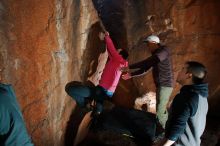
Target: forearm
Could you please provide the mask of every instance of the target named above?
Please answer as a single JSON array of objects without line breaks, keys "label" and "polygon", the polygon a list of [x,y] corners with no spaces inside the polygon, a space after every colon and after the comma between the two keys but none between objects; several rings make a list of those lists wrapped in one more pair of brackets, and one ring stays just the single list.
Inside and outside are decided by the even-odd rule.
[{"label": "forearm", "polygon": [[109,37],[111,36],[106,35],[105,38],[105,40],[107,48],[109,55],[111,55],[113,57],[117,57],[119,55],[115,47],[111,38]]},{"label": "forearm", "polygon": [[130,65],[129,64],[129,69],[133,69],[140,68],[146,65],[147,61],[146,63],[146,60],[141,61]]},{"label": "forearm", "polygon": [[143,68],[146,70],[150,69],[152,67],[158,63],[159,61],[158,57],[154,55],[142,61],[135,63],[131,65],[129,65],[129,67],[130,69]]},{"label": "forearm", "polygon": [[147,73],[145,71],[144,69],[139,69],[139,70],[132,72],[130,72],[131,77],[136,77],[141,76]]},{"label": "forearm", "polygon": [[170,139],[165,139],[163,145],[161,146],[172,146],[170,145],[174,144],[175,141],[169,140]]},{"label": "forearm", "polygon": [[105,42],[107,46],[109,51],[116,49],[115,48],[113,43],[110,37],[111,36],[105,35],[104,40],[105,38]]}]

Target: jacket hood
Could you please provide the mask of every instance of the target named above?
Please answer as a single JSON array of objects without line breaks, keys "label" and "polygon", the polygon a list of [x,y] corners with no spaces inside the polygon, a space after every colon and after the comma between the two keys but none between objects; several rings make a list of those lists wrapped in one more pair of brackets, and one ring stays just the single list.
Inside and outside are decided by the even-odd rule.
[{"label": "jacket hood", "polygon": [[201,95],[202,96],[207,98],[208,96],[208,84],[206,83],[202,83],[204,84],[198,84],[190,85],[186,85],[182,87],[181,91],[185,91],[188,90],[189,92],[189,90],[197,93]]}]

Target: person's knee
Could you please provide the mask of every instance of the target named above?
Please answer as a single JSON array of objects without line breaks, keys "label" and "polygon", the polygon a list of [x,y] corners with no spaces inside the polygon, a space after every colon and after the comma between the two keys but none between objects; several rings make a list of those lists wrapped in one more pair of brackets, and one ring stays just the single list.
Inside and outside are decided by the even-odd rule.
[{"label": "person's knee", "polygon": [[81,89],[80,90],[81,85],[75,85],[71,82],[70,82],[66,84],[65,89],[66,93],[70,96],[72,96],[70,97],[74,96],[78,95]]},{"label": "person's knee", "polygon": [[66,93],[69,94],[71,86],[71,82],[70,82],[66,84],[65,89]]},{"label": "person's knee", "polygon": [[71,82],[69,83],[67,83],[65,87],[65,90],[68,95],[69,96],[75,101],[77,105],[81,107],[83,104],[81,100],[83,99],[80,99],[77,95],[76,97],[76,92],[75,94],[74,88],[71,84]]}]

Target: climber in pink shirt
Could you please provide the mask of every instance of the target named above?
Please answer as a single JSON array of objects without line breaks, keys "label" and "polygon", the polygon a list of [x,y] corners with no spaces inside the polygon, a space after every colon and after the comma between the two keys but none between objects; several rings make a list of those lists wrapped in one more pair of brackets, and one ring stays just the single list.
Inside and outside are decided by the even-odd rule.
[{"label": "climber in pink shirt", "polygon": [[[127,52],[125,50],[119,49],[117,51],[108,33],[106,31],[104,39],[106,43],[106,47],[108,52],[109,59],[105,66],[105,67],[102,74],[101,79],[99,83],[99,85],[110,92],[114,93],[115,90],[118,84],[120,77],[122,73],[120,69],[120,68],[128,66],[128,62],[126,60],[128,56]],[[100,39],[102,39],[103,33],[100,33]]]},{"label": "climber in pink shirt", "polygon": [[[107,97],[112,97],[114,93],[120,79],[122,73],[121,68],[129,66],[128,65],[128,63],[126,59],[128,58],[128,54],[126,50],[120,49],[116,50],[116,49],[110,37],[108,32],[105,32],[105,34],[101,32],[99,35],[99,37],[102,41],[104,37],[104,39],[106,44],[106,48],[108,52],[109,59],[106,64],[102,74],[101,78],[97,87],[98,92],[97,97],[98,98],[97,103],[97,112],[101,112],[102,110],[103,99],[104,99]],[[99,92],[102,92],[100,95]]]},{"label": "climber in pink shirt", "polygon": [[120,77],[122,73],[121,68],[126,67],[128,66],[128,62],[125,60],[128,58],[128,54],[126,50],[122,49],[118,49],[117,51],[110,37],[108,32],[102,33],[104,32],[100,32],[99,35],[100,40],[105,40],[106,46],[106,48],[108,52],[108,56],[109,58],[106,64],[99,82],[99,85],[94,88],[93,88],[86,86],[80,85],[76,86],[69,83],[67,84],[65,89],[68,94],[69,95],[75,100],[78,105],[82,107],[85,106],[87,101],[90,101],[94,99],[96,102],[96,108],[94,109],[94,113],[98,114],[102,112],[103,108],[103,104],[104,100],[112,97],[114,93],[120,79]]}]

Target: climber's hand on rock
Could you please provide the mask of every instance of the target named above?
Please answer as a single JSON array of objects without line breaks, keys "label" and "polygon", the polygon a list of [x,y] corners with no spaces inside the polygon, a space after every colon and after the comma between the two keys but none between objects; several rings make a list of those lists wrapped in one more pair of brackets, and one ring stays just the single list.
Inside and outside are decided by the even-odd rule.
[{"label": "climber's hand on rock", "polygon": [[109,36],[109,32],[107,31],[105,31],[105,35],[108,36]]},{"label": "climber's hand on rock", "polygon": [[99,38],[102,42],[104,40],[105,34],[102,32],[100,32],[99,34]]}]

